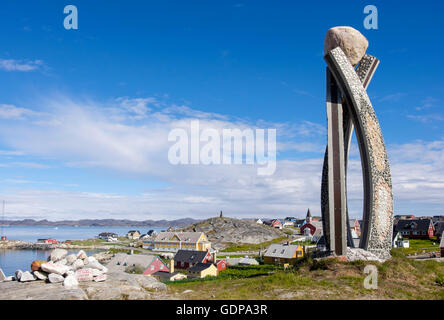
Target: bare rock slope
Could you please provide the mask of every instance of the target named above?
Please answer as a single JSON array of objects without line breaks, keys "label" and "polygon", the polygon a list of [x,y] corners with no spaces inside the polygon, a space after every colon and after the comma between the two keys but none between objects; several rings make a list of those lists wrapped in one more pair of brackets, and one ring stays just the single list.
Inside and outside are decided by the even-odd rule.
[{"label": "bare rock slope", "polygon": [[272,240],[278,238],[287,236],[283,232],[274,228],[267,226],[258,224],[252,220],[242,220],[224,217],[211,218],[194,224],[178,230],[185,231],[204,232],[214,248],[221,249],[227,247],[230,243],[243,244],[256,244]]}]

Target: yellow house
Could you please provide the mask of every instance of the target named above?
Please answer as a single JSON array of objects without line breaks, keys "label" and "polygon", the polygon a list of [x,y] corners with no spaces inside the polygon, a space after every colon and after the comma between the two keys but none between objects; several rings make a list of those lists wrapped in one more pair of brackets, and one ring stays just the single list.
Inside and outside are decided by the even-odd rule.
[{"label": "yellow house", "polygon": [[304,256],[304,252],[303,247],[299,245],[281,244],[272,244],[267,250],[264,255],[264,263],[267,264],[281,265],[288,264],[294,264],[296,261]]},{"label": "yellow house", "polygon": [[144,244],[154,250],[161,251],[171,251],[175,252],[181,249],[186,250],[209,251],[211,248],[211,242],[209,242],[206,236],[203,232],[160,232],[154,240],[155,241],[147,242]]},{"label": "yellow house", "polygon": [[192,276],[200,278],[204,278],[208,276],[217,276],[218,274],[218,270],[216,266],[212,263],[199,263],[194,266],[188,269],[188,273]]}]

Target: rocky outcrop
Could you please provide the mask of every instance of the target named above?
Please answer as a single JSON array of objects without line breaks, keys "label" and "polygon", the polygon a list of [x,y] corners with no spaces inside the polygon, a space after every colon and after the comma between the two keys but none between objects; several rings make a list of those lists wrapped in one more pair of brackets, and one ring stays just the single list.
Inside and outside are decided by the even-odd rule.
[{"label": "rocky outcrop", "polygon": [[224,217],[218,217],[205,220],[191,225],[185,228],[179,229],[181,231],[185,231],[204,232],[208,239],[208,240],[212,242],[212,247],[219,249],[225,248],[229,243],[244,244],[256,244],[272,240],[277,238],[287,236],[282,231],[268,226],[258,224],[254,221],[250,220],[242,220]]},{"label": "rocky outcrop", "polygon": [[[151,299],[161,299],[166,297],[167,286],[151,276],[129,274],[122,272],[116,272],[108,273],[107,267],[102,265],[95,256],[87,257],[84,252],[79,252],[74,258],[63,258],[57,262],[50,261],[41,264],[39,269],[32,272],[17,270],[15,277],[0,280],[0,300],[83,300],[90,299],[94,300]],[[83,266],[74,271],[72,265],[78,260],[82,261]],[[59,260],[64,254],[55,253],[50,255]],[[107,254],[98,254],[99,259],[108,258]],[[66,259],[66,265],[57,263]],[[33,263],[36,269],[37,263]],[[47,282],[35,280],[47,280]]]}]

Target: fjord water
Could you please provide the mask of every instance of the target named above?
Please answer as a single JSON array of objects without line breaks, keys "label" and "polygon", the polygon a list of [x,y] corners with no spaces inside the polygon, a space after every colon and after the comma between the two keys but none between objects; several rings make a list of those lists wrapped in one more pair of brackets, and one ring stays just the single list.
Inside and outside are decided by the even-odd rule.
[{"label": "fjord water", "polygon": [[[10,240],[18,240],[31,242],[35,242],[39,239],[44,238],[52,238],[59,241],[72,240],[79,240],[95,238],[102,232],[112,232],[124,237],[129,230],[138,230],[143,234],[150,230],[154,230],[158,232],[164,230],[165,228],[146,227],[96,226],[87,227],[83,226],[76,227],[70,226],[61,226],[57,227],[51,226],[5,226],[2,233]],[[50,253],[50,250],[0,250],[0,267],[7,276],[14,275],[15,271],[19,269],[24,271],[29,270],[33,260],[46,260]],[[84,250],[90,255],[98,252],[97,250],[93,251]]]}]

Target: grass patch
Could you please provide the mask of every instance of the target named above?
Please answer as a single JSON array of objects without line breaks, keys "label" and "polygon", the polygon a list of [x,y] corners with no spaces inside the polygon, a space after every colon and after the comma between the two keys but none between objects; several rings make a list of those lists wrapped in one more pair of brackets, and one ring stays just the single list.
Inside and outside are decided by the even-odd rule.
[{"label": "grass patch", "polygon": [[273,240],[257,244],[242,244],[240,245],[232,243],[226,248],[223,251],[224,253],[231,252],[254,251],[257,251],[266,248],[272,244],[281,242],[288,239],[287,237],[282,237],[274,239]]},{"label": "grass patch", "polygon": [[431,239],[410,239],[409,242],[409,248],[398,248],[394,249],[394,250],[406,255],[412,255],[422,253],[423,251],[428,252],[438,251],[439,249],[439,242],[435,239],[437,238],[433,238]]},{"label": "grass patch", "polygon": [[[296,265],[284,270],[280,267],[270,265],[248,266],[233,266],[220,273],[220,277],[183,281],[168,283],[168,289],[185,299],[207,299],[208,291],[217,299],[237,299],[244,300],[255,299],[259,300],[276,299],[292,299],[296,300],[309,299],[403,299],[413,300],[432,299],[444,300],[444,264],[433,260],[426,261],[409,259],[400,250],[392,250],[392,258],[384,263],[379,263],[366,261],[342,262],[336,259],[323,259],[317,260],[307,257],[299,260]],[[378,269],[378,290],[369,290],[364,288],[364,280],[367,275],[363,272],[366,265],[375,265]],[[189,289],[194,291],[183,296],[179,295],[184,291]]]},{"label": "grass patch", "polygon": [[100,239],[87,239],[85,240],[75,240],[71,242],[72,245],[83,246],[94,246],[106,244],[107,242]]},{"label": "grass patch", "polygon": [[[129,249],[124,249],[114,248],[110,248],[109,250],[108,248],[108,253],[112,254],[123,253],[129,254],[132,251]],[[143,251],[137,250],[133,250],[133,254],[141,254],[142,252]]]}]

